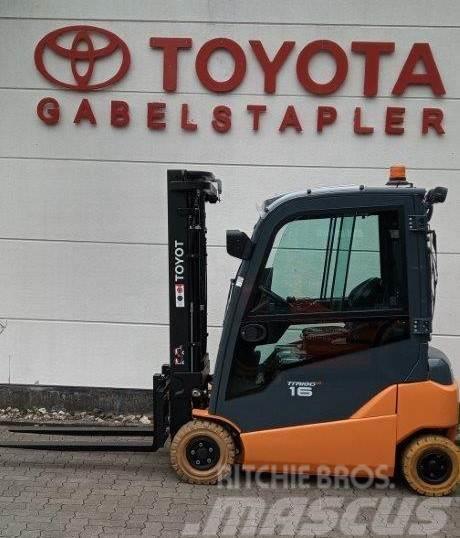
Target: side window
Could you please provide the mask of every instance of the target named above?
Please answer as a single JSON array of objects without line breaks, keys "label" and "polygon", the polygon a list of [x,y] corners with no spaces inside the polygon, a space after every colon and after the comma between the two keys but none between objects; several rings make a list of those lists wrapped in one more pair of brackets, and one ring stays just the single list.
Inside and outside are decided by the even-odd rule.
[{"label": "side window", "polygon": [[377,213],[365,213],[325,218],[301,219],[289,222],[278,231],[261,277],[251,314],[288,313],[390,309],[404,307],[404,289],[402,249],[399,227],[399,216],[397,210]]}]

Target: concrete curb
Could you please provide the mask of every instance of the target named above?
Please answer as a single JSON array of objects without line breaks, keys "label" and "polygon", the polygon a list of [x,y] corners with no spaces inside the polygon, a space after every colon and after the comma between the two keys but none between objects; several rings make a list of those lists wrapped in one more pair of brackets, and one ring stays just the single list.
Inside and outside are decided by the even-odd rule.
[{"label": "concrete curb", "polygon": [[0,409],[16,408],[22,411],[35,408],[45,408],[50,411],[58,411],[63,410],[69,412],[97,411],[97,412],[117,414],[136,415],[152,414],[152,390],[102,387],[93,387],[38,385],[0,384]]}]

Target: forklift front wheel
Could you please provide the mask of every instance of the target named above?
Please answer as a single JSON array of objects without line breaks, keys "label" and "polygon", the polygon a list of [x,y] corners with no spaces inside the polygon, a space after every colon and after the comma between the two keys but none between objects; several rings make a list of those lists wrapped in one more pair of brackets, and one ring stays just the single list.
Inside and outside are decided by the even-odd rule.
[{"label": "forklift front wheel", "polygon": [[231,435],[224,427],[219,424],[202,420],[192,420],[181,427],[172,440],[170,448],[170,458],[172,466],[182,480],[195,484],[213,484],[228,477],[235,460],[235,444]]},{"label": "forklift front wheel", "polygon": [[460,452],[455,443],[443,436],[430,434],[417,437],[411,441],[404,451],[402,457],[402,472],[410,487],[419,494],[427,496],[444,496],[453,493],[460,479]]}]

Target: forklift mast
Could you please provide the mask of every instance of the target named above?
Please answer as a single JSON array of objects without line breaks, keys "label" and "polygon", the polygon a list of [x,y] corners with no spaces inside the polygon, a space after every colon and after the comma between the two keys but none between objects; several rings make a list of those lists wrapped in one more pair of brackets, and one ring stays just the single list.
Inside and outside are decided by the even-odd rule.
[{"label": "forklift mast", "polygon": [[169,300],[170,322],[170,364],[171,372],[180,372],[191,373],[202,372],[207,362],[207,293],[206,287],[207,273],[206,222],[205,202],[214,203],[218,201],[220,192],[219,184],[212,174],[207,172],[176,170],[168,170],[168,231],[169,253]]},{"label": "forklift mast", "polygon": [[168,232],[170,337],[169,364],[163,366],[162,373],[154,375],[154,419],[155,425],[154,444],[162,447],[169,433],[173,436],[181,426],[192,419],[192,397],[196,400],[206,397],[209,374],[209,359],[207,351],[207,285],[206,213],[205,208],[206,203],[217,203],[221,192],[221,182],[208,172],[179,170],[168,170]]}]

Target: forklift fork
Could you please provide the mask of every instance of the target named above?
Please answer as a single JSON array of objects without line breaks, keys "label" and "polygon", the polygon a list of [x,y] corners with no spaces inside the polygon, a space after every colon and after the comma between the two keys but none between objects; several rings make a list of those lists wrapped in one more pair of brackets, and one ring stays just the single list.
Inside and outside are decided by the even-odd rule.
[{"label": "forklift fork", "polygon": [[35,424],[31,426],[10,428],[9,432],[17,434],[83,437],[150,437],[152,440],[144,440],[137,443],[118,441],[115,445],[102,442],[88,442],[90,441],[64,443],[57,441],[25,441],[0,443],[1,448],[12,448],[61,451],[105,451],[128,452],[153,452],[164,446],[169,433],[168,419],[169,415],[169,402],[168,395],[169,381],[167,376],[163,374],[154,374],[153,379],[153,407],[154,427],[124,426],[114,427],[103,426],[99,427],[82,425],[45,425]]}]

